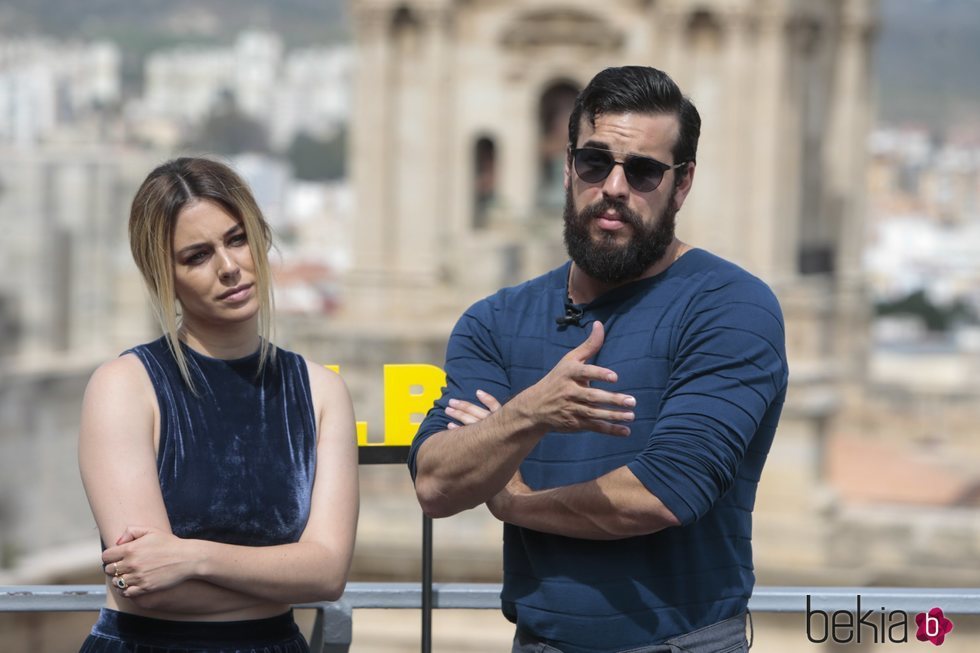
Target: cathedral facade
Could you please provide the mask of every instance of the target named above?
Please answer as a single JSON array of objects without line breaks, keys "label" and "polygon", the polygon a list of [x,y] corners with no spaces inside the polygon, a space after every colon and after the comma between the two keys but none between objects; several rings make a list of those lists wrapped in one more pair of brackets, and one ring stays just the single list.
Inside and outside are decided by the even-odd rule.
[{"label": "cathedral facade", "polygon": [[[873,106],[871,55],[877,15],[876,0],[612,0],[600,4],[578,0],[352,0],[351,13],[357,46],[350,160],[356,202],[354,268],[349,272],[344,300],[349,329],[334,323],[335,351],[367,352],[346,363],[351,380],[359,367],[377,367],[397,351],[440,352],[454,320],[470,303],[500,288],[545,272],[566,259],[562,240],[562,169],[567,143],[567,120],[576,94],[604,67],[630,64],[651,65],[669,73],[700,110],[702,127],[694,187],[677,217],[679,237],[687,242],[734,261],[768,282],[780,298],[786,319],[791,389],[759,498],[762,552],[769,566],[822,569],[826,526],[815,514],[825,482],[826,443],[842,402],[861,386],[867,352],[868,308],[859,264],[864,240],[866,142]],[[380,397],[362,397],[362,403],[379,403]]]},{"label": "cathedral facade", "polygon": [[484,293],[544,271],[561,261],[562,166],[567,138],[567,117],[576,93],[603,67],[630,64],[650,65],[667,71],[699,108],[703,123],[694,190],[677,218],[680,238],[737,262],[772,284],[788,312],[790,350],[797,360],[855,360],[854,320],[862,320],[859,260],[863,234],[865,148],[872,106],[870,51],[875,22],[875,0],[617,0],[601,4],[576,0],[354,0],[350,8],[358,48],[351,159],[356,200],[355,264],[346,301],[356,316],[379,312],[427,315],[457,311]]}]

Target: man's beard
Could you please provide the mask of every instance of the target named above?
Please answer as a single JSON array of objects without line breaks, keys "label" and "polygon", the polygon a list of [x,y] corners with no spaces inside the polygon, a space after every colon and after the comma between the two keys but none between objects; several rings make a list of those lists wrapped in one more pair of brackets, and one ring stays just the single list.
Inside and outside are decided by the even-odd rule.
[{"label": "man's beard", "polygon": [[[675,195],[676,189],[672,189],[665,208],[651,226],[647,227],[639,215],[620,201],[607,198],[576,212],[570,187],[566,192],[564,215],[564,240],[567,252],[576,265],[594,279],[607,284],[618,284],[638,278],[653,265],[662,259],[675,236]],[[616,243],[615,234],[602,233],[594,239],[590,232],[591,223],[611,208],[618,213],[620,220],[631,227],[632,232],[626,245]]]}]

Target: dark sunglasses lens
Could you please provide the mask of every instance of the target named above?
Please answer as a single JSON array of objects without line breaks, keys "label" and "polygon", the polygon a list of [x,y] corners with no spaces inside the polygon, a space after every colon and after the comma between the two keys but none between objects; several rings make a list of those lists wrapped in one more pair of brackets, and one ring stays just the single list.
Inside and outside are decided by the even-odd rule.
[{"label": "dark sunglasses lens", "polygon": [[588,183],[596,183],[601,181],[606,178],[614,165],[614,161],[612,155],[601,150],[591,149],[580,149],[575,152],[574,159],[574,165],[577,175],[584,181]]},{"label": "dark sunglasses lens", "polygon": [[628,183],[636,190],[642,192],[648,192],[657,188],[663,178],[665,170],[663,166],[652,160],[640,157],[627,159],[624,165],[624,170]]}]

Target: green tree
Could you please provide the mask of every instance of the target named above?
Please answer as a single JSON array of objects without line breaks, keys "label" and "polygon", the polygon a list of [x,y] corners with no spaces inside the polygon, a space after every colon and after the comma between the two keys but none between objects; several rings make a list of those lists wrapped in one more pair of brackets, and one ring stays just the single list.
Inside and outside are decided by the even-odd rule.
[{"label": "green tree", "polygon": [[881,316],[904,315],[918,317],[930,332],[945,332],[958,323],[973,323],[977,322],[977,316],[970,306],[962,300],[957,300],[951,304],[945,306],[934,303],[923,290],[919,289],[902,298],[887,302],[881,302],[876,305],[876,313]]},{"label": "green tree", "polygon": [[347,130],[342,128],[330,139],[319,139],[303,132],[297,134],[287,150],[286,156],[292,165],[295,178],[311,181],[325,181],[345,178],[346,172]]},{"label": "green tree", "polygon": [[269,148],[266,130],[262,124],[240,112],[231,94],[225,93],[205,122],[201,125],[197,138],[190,145],[208,152],[224,155],[233,155],[248,152],[269,153]]}]

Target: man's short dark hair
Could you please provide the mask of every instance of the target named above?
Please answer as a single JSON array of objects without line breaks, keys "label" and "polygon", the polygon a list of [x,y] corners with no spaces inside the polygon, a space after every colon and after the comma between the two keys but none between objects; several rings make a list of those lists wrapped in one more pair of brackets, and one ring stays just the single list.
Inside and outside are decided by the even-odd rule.
[{"label": "man's short dark hair", "polygon": [[[581,119],[584,115],[592,126],[599,114],[632,112],[652,114],[672,114],[677,116],[679,124],[679,137],[672,150],[674,162],[695,161],[701,123],[699,113],[693,104],[667,74],[655,68],[643,66],[609,67],[596,75],[578,96],[569,120],[569,148],[576,148]],[[683,179],[684,175],[678,175],[678,180]]]}]

